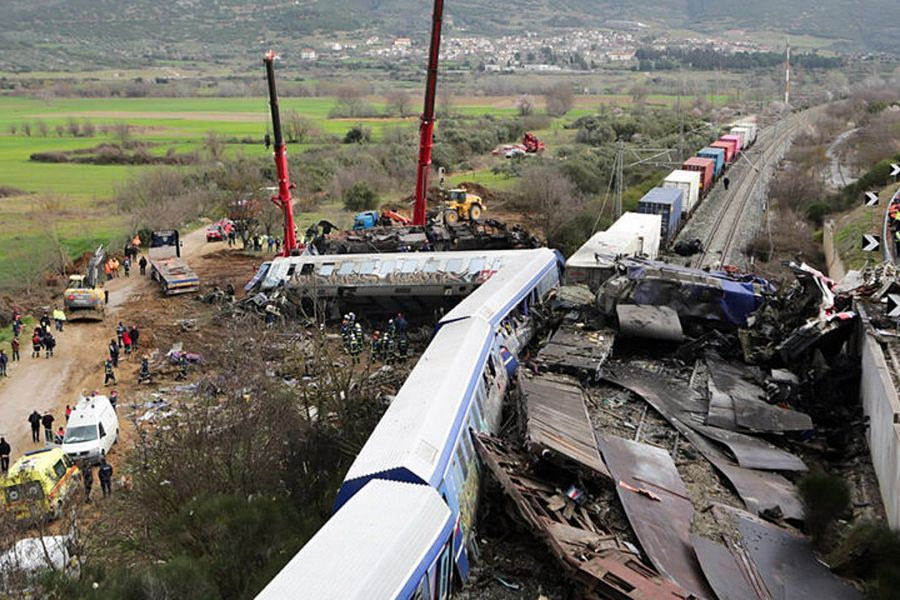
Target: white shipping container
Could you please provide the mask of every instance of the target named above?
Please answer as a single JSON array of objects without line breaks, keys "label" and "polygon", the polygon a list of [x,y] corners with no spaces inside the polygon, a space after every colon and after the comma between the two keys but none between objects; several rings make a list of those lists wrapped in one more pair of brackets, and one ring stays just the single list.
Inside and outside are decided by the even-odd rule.
[{"label": "white shipping container", "polygon": [[674,170],[665,178],[662,187],[667,188],[674,188],[682,190],[684,204],[682,208],[682,218],[685,218],[693,209],[698,201],[702,174],[698,171]]},{"label": "white shipping container", "polygon": [[730,128],[730,134],[739,136],[741,139],[741,146],[742,150],[749,147],[753,142],[752,133],[749,127],[742,126],[738,126]]}]

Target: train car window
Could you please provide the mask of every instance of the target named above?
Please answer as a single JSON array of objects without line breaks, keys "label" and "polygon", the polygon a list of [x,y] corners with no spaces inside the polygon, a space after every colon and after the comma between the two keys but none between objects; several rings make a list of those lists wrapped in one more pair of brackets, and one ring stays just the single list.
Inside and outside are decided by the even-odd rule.
[{"label": "train car window", "polygon": [[457,258],[448,260],[445,269],[446,272],[450,272],[457,273],[462,271],[463,263],[463,259]]},{"label": "train car window", "polygon": [[301,270],[301,275],[309,275],[314,272],[315,264],[313,263],[306,263],[302,265]]},{"label": "train car window", "polygon": [[385,276],[393,272],[395,264],[395,260],[386,260],[382,261],[379,267],[379,271],[378,271],[381,276]]},{"label": "train car window", "polygon": [[418,266],[418,261],[410,259],[405,260],[401,261],[401,269],[400,269],[402,273],[412,273],[416,271]]},{"label": "train car window", "polygon": [[468,269],[469,273],[477,275],[483,270],[486,261],[482,258],[473,258],[469,263]]},{"label": "train car window", "polygon": [[471,437],[472,433],[468,430],[463,433],[463,445],[466,451],[470,457],[475,456],[475,452]]},{"label": "train car window", "polygon": [[348,262],[343,262],[338,272],[339,275],[348,275],[352,274],[355,270],[356,264],[351,261],[346,261]]},{"label": "train car window", "polygon": [[437,271],[439,266],[439,263],[437,259],[429,259],[424,266],[423,271],[427,273],[433,273]]},{"label": "train car window", "polygon": [[319,275],[327,277],[331,275],[334,271],[335,263],[323,263],[319,269]]},{"label": "train car window", "polygon": [[[465,482],[468,477],[468,461],[465,455],[465,450],[462,441],[457,447],[456,454],[456,460],[460,467],[462,476],[461,483]],[[469,435],[465,432],[463,432],[462,436]]]},{"label": "train car window", "polygon": [[494,357],[489,355],[488,358],[487,365],[488,363],[488,368],[492,377],[496,377],[496,373],[497,374],[493,358]]},{"label": "train car window", "polygon": [[365,275],[372,273],[375,269],[375,265],[374,261],[366,261],[360,265],[359,269],[358,269],[357,273]]},{"label": "train car window", "polygon": [[429,596],[427,594],[427,574],[420,582],[415,592],[412,597],[413,600],[429,600]]},{"label": "train car window", "polygon": [[288,269],[286,275],[289,277],[293,275],[295,271],[296,266],[295,264],[291,264]]},{"label": "train car window", "polygon": [[450,543],[448,542],[441,555],[437,580],[438,592],[436,596],[436,600],[444,600],[449,598],[450,586],[450,581],[452,573],[451,566],[451,550]]},{"label": "train car window", "polygon": [[479,431],[484,431],[485,427],[483,418],[482,414],[481,403],[476,395],[476,401],[473,407],[473,412],[475,419],[475,429]]}]

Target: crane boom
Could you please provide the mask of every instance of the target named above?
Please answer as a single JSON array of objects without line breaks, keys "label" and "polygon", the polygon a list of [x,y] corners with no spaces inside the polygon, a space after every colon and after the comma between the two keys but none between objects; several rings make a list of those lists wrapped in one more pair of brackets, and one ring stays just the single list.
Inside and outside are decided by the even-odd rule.
[{"label": "crane boom", "polygon": [[433,142],[434,113],[443,10],[443,0],[434,0],[432,27],[423,112],[421,116],[418,167],[416,181],[415,201],[412,221],[413,225],[425,225],[429,174]]},{"label": "crane boom", "polygon": [[278,195],[271,198],[272,202],[279,206],[283,212],[284,240],[282,256],[291,256],[292,252],[298,248],[295,233],[294,219],[291,192],[293,185],[290,181],[286,153],[286,146],[283,138],[275,83],[274,60],[279,57],[270,49],[264,56],[272,120],[274,139],[274,157],[278,181]]}]

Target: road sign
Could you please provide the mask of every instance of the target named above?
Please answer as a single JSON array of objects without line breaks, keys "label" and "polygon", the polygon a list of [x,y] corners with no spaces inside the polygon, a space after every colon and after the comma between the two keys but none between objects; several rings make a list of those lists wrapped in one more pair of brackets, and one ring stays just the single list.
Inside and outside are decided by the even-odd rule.
[{"label": "road sign", "polygon": [[900,318],[900,294],[887,294],[888,304],[888,311],[887,316],[893,318]]},{"label": "road sign", "polygon": [[875,192],[869,191],[865,193],[865,202],[864,200],[866,206],[874,206],[878,205],[879,201],[879,195]]},{"label": "road sign", "polygon": [[891,169],[892,167],[891,176],[897,177],[896,176],[900,175],[900,165],[899,165],[895,163],[891,163]]},{"label": "road sign", "polygon": [[868,234],[863,234],[862,239],[862,251],[868,252],[872,252],[877,251],[880,247],[880,236]]}]

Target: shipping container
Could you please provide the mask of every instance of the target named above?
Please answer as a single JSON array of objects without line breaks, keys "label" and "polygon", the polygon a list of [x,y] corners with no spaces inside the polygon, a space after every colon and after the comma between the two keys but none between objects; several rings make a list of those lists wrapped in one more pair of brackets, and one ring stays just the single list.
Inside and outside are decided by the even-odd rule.
[{"label": "shipping container", "polygon": [[749,142],[748,146],[754,144],[757,138],[758,131],[758,127],[755,123],[749,122],[742,122],[735,125],[734,127],[740,128],[744,128],[749,130]]},{"label": "shipping container", "polygon": [[749,127],[741,126],[731,127],[730,134],[741,136],[741,146],[744,150],[750,147],[753,143],[752,132]]},{"label": "shipping container", "polygon": [[701,173],[695,171],[679,170],[674,170],[664,180],[662,188],[676,188],[683,191],[682,217],[685,218],[692,212],[699,199]]},{"label": "shipping container", "polygon": [[725,161],[726,165],[731,164],[735,158],[735,154],[736,142],[732,141],[725,141],[720,139],[710,145],[710,147],[723,149],[725,152]]},{"label": "shipping container", "polygon": [[638,212],[645,214],[657,214],[661,216],[661,236],[664,241],[669,242],[673,239],[679,228],[681,219],[683,196],[682,190],[675,188],[653,188],[638,202]]},{"label": "shipping container", "polygon": [[714,171],[715,161],[711,159],[702,157],[691,157],[683,163],[682,168],[685,170],[701,172],[701,195],[705,196],[709,191],[712,185]]},{"label": "shipping container", "polygon": [[741,143],[741,137],[737,135],[729,134],[730,135],[725,135],[720,138],[720,140],[725,141],[734,141],[736,145],[735,150],[735,157],[740,154],[743,149]]},{"label": "shipping container", "polygon": [[701,149],[697,154],[698,156],[714,160],[714,178],[717,178],[721,175],[725,165],[725,150],[722,148],[717,148],[708,146]]},{"label": "shipping container", "polygon": [[661,215],[626,212],[609,229],[595,234],[566,261],[565,280],[567,284],[585,284],[596,292],[600,285],[615,273],[615,258],[619,256],[642,256],[652,259],[657,257],[660,245],[661,223]]}]

